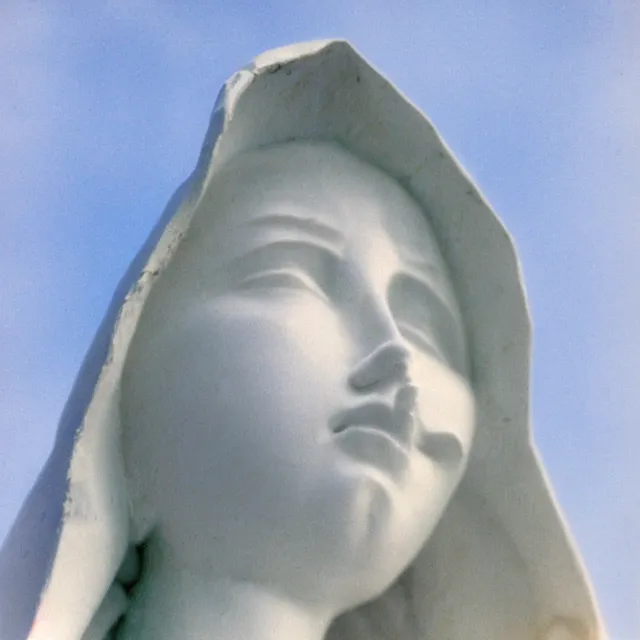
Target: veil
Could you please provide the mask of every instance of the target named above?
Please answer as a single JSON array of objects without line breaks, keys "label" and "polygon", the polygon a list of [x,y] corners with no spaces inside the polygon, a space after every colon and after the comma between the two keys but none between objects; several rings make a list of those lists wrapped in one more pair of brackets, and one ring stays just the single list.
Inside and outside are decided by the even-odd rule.
[{"label": "veil", "polygon": [[[0,639],[6,640],[82,640],[89,629],[111,624],[124,610],[123,592],[110,591],[130,545],[135,541],[120,449],[119,397],[121,374],[129,344],[150,289],[171,258],[212,175],[233,156],[264,145],[298,139],[333,140],[398,180],[426,211],[450,270],[468,330],[478,411],[477,433],[466,474],[435,534],[398,584],[401,601],[410,605],[417,638],[519,640],[526,626],[526,638],[598,640],[604,633],[589,585],[556,505],[530,435],[529,410],[530,323],[518,262],[510,236],[424,115],[344,41],[334,40],[299,44],[267,52],[232,76],[219,94],[195,170],[175,194],[122,280],[80,370],[60,422],[52,452],[0,551]],[[375,602],[360,608],[370,627],[358,630],[356,617],[337,619],[331,638],[393,638],[387,613]],[[96,623],[96,611],[108,622]]]}]

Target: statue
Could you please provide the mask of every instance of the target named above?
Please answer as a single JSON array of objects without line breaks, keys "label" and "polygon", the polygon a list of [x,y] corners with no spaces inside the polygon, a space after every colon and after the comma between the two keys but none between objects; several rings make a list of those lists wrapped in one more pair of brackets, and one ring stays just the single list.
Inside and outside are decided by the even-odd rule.
[{"label": "statue", "polygon": [[344,41],[299,44],[263,54],[229,80],[218,99],[196,169],[175,195],[122,281],[84,363],[62,417],[54,448],[0,553],[0,637],[9,640],[336,639],[355,640],[598,640],[604,633],[583,569],[570,543],[528,433],[529,318],[512,240],[424,116]]}]

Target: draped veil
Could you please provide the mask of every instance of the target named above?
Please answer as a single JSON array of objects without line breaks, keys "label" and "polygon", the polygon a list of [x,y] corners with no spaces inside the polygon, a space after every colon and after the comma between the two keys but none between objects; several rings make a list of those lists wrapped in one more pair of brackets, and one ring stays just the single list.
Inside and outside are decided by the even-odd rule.
[{"label": "draped veil", "polygon": [[517,259],[511,237],[425,117],[345,41],[317,41],[266,52],[229,79],[219,95],[196,168],[173,198],[122,280],[81,369],[61,419],[53,450],[0,552],[0,638],[8,640],[77,640],[104,637],[113,622],[126,610],[125,592],[119,585],[129,549],[136,543],[119,444],[120,422],[118,412],[121,374],[129,344],[151,287],[172,256],[211,177],[229,159],[246,150],[295,139],[333,140],[398,180],[422,206],[431,223],[451,273],[468,330],[478,411],[478,428],[467,472],[435,534],[405,574],[381,598],[339,618],[330,630],[329,639],[471,640],[598,639],[605,637],[589,587],[560,516],[529,433],[530,322]]}]

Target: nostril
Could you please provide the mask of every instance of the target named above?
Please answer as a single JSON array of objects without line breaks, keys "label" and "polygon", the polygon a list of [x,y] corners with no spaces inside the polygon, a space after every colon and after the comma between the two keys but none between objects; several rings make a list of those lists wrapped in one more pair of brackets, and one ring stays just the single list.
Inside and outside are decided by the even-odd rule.
[{"label": "nostril", "polygon": [[354,389],[362,390],[382,382],[407,382],[408,362],[410,353],[404,345],[394,342],[387,342],[378,348],[361,362],[349,377],[349,383]]}]

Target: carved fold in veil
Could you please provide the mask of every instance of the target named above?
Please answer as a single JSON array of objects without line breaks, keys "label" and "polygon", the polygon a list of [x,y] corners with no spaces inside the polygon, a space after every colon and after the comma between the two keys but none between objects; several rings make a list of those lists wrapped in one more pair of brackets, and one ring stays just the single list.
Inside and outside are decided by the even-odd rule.
[{"label": "carved fold in veil", "polygon": [[[582,567],[572,547],[530,437],[529,408],[530,322],[513,243],[507,232],[424,115],[344,41],[321,41],[287,47],[264,54],[232,77],[220,93],[195,171],[175,194],[149,238],[123,278],[82,367],[63,414],[52,452],[0,552],[0,639],[80,640],[96,615],[135,536],[130,529],[129,507],[119,446],[119,394],[121,373],[130,341],[148,293],[173,254],[212,174],[234,155],[259,146],[296,139],[332,139],[397,179],[418,201],[428,215],[452,275],[469,334],[479,422],[469,466],[462,483],[432,539],[401,580],[404,602],[411,605],[418,639],[465,640],[480,638],[519,640],[524,619],[529,630],[524,638],[603,638],[602,628]],[[374,628],[385,609],[374,603],[364,607]],[[337,620],[341,638],[365,637],[349,630],[349,620]],[[382,620],[369,637],[393,639]]]}]

